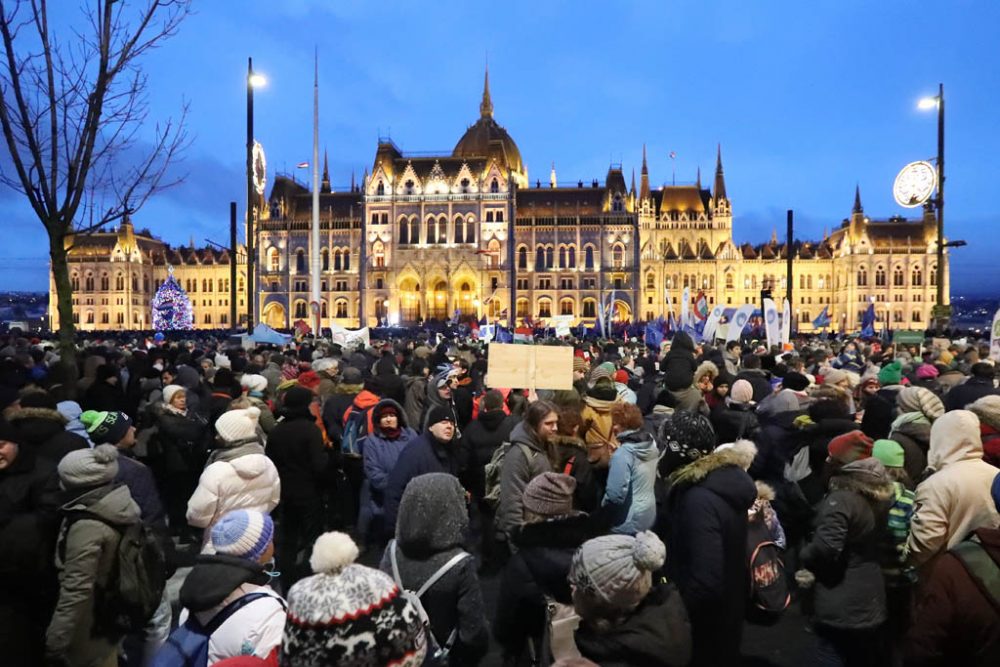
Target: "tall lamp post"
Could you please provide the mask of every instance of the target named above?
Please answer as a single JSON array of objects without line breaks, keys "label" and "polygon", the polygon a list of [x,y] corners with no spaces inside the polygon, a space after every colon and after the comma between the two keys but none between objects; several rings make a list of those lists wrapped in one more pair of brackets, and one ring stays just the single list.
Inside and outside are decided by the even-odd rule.
[{"label": "tall lamp post", "polygon": [[945,101],[943,89],[943,83],[940,82],[938,95],[921,99],[918,105],[920,109],[937,109],[938,114],[937,133],[937,195],[935,204],[937,217],[937,257],[936,278],[937,282],[936,301],[936,325],[939,329],[943,329],[943,325],[950,317],[945,307],[944,278],[944,225],[943,220],[945,173],[944,169],[945,163]]},{"label": "tall lamp post", "polygon": [[253,121],[254,117],[253,102],[253,89],[266,83],[265,77],[254,72],[252,58],[248,58],[247,87],[247,133],[246,156],[247,192],[247,237],[246,241],[247,251],[247,333],[252,334],[254,330],[255,306],[256,236],[257,232],[256,217],[256,202],[258,193],[254,176],[254,140]]}]

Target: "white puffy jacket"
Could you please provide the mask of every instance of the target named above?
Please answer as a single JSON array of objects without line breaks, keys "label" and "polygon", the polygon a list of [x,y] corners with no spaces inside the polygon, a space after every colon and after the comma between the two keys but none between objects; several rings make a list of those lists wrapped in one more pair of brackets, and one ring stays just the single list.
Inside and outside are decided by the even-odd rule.
[{"label": "white puffy jacket", "polygon": [[217,461],[208,465],[201,474],[197,488],[189,500],[186,516],[189,525],[201,528],[209,528],[225,513],[239,509],[252,510],[269,513],[278,505],[280,498],[280,479],[276,468],[270,459],[262,453],[252,453],[227,461]]}]

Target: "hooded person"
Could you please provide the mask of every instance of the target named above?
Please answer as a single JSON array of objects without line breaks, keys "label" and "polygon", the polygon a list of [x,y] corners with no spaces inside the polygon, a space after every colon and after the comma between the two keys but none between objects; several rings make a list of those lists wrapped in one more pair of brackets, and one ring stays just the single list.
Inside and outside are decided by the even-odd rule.
[{"label": "hooded person", "polygon": [[166,385],[162,392],[163,402],[155,408],[157,432],[157,441],[160,447],[160,454],[152,462],[154,471],[164,493],[171,531],[176,534],[180,533],[187,539],[192,539],[188,533],[185,515],[187,502],[197,485],[198,477],[204,466],[208,425],[206,419],[197,413],[187,401],[192,394],[181,385]]},{"label": "hooded person", "polygon": [[393,577],[398,587],[411,591],[419,591],[437,572],[445,571],[419,598],[429,620],[429,630],[442,649],[450,644],[449,663],[457,665],[476,665],[487,652],[489,645],[489,635],[484,606],[474,559],[462,549],[468,525],[465,490],[454,476],[446,473],[430,473],[414,477],[407,486],[400,503],[395,538],[388,546],[380,564],[380,569]]},{"label": "hooded person", "polygon": [[945,394],[943,402],[946,410],[967,409],[967,406],[984,397],[1000,395],[1000,391],[995,385],[996,369],[991,363],[977,362],[971,366],[970,375],[965,382],[956,385]]},{"label": "hooded person", "polygon": [[[266,456],[258,435],[259,409],[252,406],[245,409],[226,411],[216,420],[217,446],[210,455],[208,464],[201,474],[197,487],[188,502],[186,515],[189,525],[205,529],[211,528],[222,516],[236,510],[249,510],[268,514],[276,508],[281,498],[281,482],[278,471],[273,462]],[[210,532],[206,531],[205,546],[211,550]]]},{"label": "hooded person", "polygon": [[[216,626],[208,638],[208,664],[215,664],[225,659],[242,655],[252,655],[262,659],[276,659],[281,644],[285,622],[285,602],[270,585],[274,573],[267,569],[274,556],[274,526],[269,514],[251,510],[236,510],[222,515],[210,530],[214,553],[199,555],[180,588],[179,599],[182,610],[180,625],[196,623],[200,627]],[[166,652],[170,653],[172,644],[168,642]]]},{"label": "hooded person", "polygon": [[99,601],[108,599],[107,592],[113,584],[112,571],[118,557],[118,548],[124,529],[140,522],[141,512],[125,485],[113,483],[118,472],[118,450],[111,445],[103,444],[94,448],[71,451],[58,463],[59,482],[70,500],[59,509],[65,520],[60,528],[55,560],[60,584],[58,600],[46,633],[46,659],[55,663],[76,666],[116,664],[119,643],[124,635],[101,620],[117,610],[101,608]]},{"label": "hooded person", "polygon": [[33,448],[39,461],[48,461],[54,468],[68,452],[88,448],[88,443],[86,438],[67,430],[68,420],[57,409],[57,403],[46,391],[26,391],[19,400],[20,409],[6,412],[11,426],[18,430],[25,446]]},{"label": "hooded person", "polygon": [[80,436],[88,440],[89,446],[93,446],[88,434],[86,426],[80,421],[80,417],[83,411],[79,404],[75,401],[69,400],[64,400],[56,403],[56,409],[67,421],[65,428],[66,431]]},{"label": "hooded person", "polygon": [[677,584],[691,620],[694,665],[738,665],[747,594],[750,583],[747,558],[748,511],[757,498],[757,488],[747,472],[756,452],[751,443],[743,441],[740,445],[700,456],[673,471],[669,478],[670,488],[666,499],[667,545],[670,555],[667,565],[668,577]]},{"label": "hooded person", "polygon": [[[888,541],[887,518],[894,487],[879,459],[867,458],[848,463],[836,471],[830,479],[830,490],[818,509],[813,537],[803,548],[800,555],[802,564],[811,574],[797,573],[795,578],[801,583],[814,583],[814,622],[819,640],[816,661],[839,659],[845,664],[878,664],[883,638],[879,631],[887,619],[885,585],[880,564]],[[865,655],[868,661],[859,662]]]},{"label": "hooded person", "polygon": [[610,515],[612,523],[611,533],[634,535],[652,528],[656,518],[655,483],[659,453],[654,439],[643,428],[642,415],[637,407],[631,404],[617,404],[612,408],[613,429],[619,446],[611,456],[605,493],[602,503]]},{"label": "hooded person", "polygon": [[441,372],[434,376],[427,384],[426,402],[421,421],[421,431],[425,431],[430,424],[429,419],[432,410],[439,408],[450,411],[456,428],[456,438],[460,438],[461,434],[459,430],[460,424],[459,416],[454,401],[455,378],[452,369]]},{"label": "hooded person", "polygon": [[966,409],[976,414],[980,421],[980,428],[983,447],[983,460],[1000,469],[1000,396],[989,395],[983,397],[968,405]]},{"label": "hooded person", "polygon": [[753,400],[753,387],[747,380],[742,379],[734,381],[729,392],[722,402],[711,411],[710,419],[720,444],[734,442],[741,439],[757,440],[760,430],[760,425],[755,412],[756,405]]},{"label": "hooded person", "polygon": [[288,593],[288,612],[280,660],[282,667],[317,667],[329,665],[350,665],[354,667],[421,667],[427,655],[427,641],[419,612],[389,576],[380,571],[357,564],[358,548],[347,534],[330,532],[320,536],[313,547],[310,564],[315,574],[298,582]]},{"label": "hooded person", "polygon": [[258,374],[244,374],[240,379],[240,385],[246,398],[250,400],[251,404],[260,410],[260,416],[257,422],[265,435],[270,433],[276,424],[276,420],[267,398],[268,384],[267,378]]},{"label": "hooded person", "polygon": [[978,419],[974,413],[964,410],[957,410],[944,414],[932,425],[927,467],[935,471],[917,486],[908,545],[910,564],[920,567],[942,552],[953,547],[975,529],[982,527],[993,528],[1000,526],[1000,514],[992,501],[991,486],[998,470],[982,460],[983,452]]},{"label": "hooded person", "polygon": [[362,484],[358,523],[361,534],[376,539],[385,532],[382,522],[384,518],[386,495],[389,477],[403,449],[418,436],[413,429],[409,427],[405,412],[399,403],[391,399],[382,399],[372,410],[372,430],[363,440],[360,446],[362,452],[365,480]]},{"label": "hooded person", "polygon": [[876,375],[881,388],[865,402],[865,411],[862,421],[862,430],[873,439],[882,439],[888,436],[893,422],[898,413],[896,401],[897,395],[902,388],[903,377],[901,360],[897,359],[884,365]]},{"label": "hooded person", "polygon": [[612,428],[611,411],[614,404],[621,401],[613,381],[613,365],[606,362],[595,367],[591,374],[591,381],[594,385],[588,389],[586,394],[583,398],[584,404],[581,414],[582,418],[582,424],[580,434],[588,445],[602,444],[614,448],[616,445]]},{"label": "hooded person", "polygon": [[52,464],[39,459],[32,448],[24,446],[19,433],[0,417],[0,553],[0,576],[4,582],[0,589],[0,644],[3,648],[3,662],[14,667],[32,667],[43,663],[45,628],[52,613],[57,585],[51,555],[54,551],[59,523],[58,515],[59,497],[58,479]]},{"label": "hooded person", "polygon": [[[924,573],[913,619],[905,644],[905,665],[965,665],[984,667],[1000,664],[1000,628],[996,599],[984,586],[980,574],[987,568],[1000,569],[1000,528],[980,527],[970,536],[932,562]],[[994,507],[1000,511],[1000,473],[992,481],[991,491]],[[981,565],[970,570],[970,562]]]},{"label": "hooded person", "polygon": [[525,521],[512,535],[512,541],[517,548],[504,567],[493,626],[494,636],[502,647],[505,660],[515,660],[523,654],[528,638],[537,643],[542,637],[546,616],[546,597],[565,605],[573,604],[568,579],[573,554],[587,540],[599,532],[586,514],[573,510],[573,503],[576,481],[570,476],[554,472],[546,472],[534,478],[527,486],[524,493]]},{"label": "hooded person", "polygon": [[637,665],[687,666],[692,656],[691,626],[683,602],[674,585],[660,580],[654,582],[652,574],[663,566],[667,554],[664,545],[655,534],[647,531],[634,536],[616,535],[599,537],[586,541],[574,554],[571,564],[569,579],[574,607],[581,620],[575,635],[575,642],[582,656],[604,667],[631,667]]},{"label": "hooded person", "polygon": [[695,349],[693,339],[685,332],[677,332],[672,339],[670,349],[661,364],[661,369],[664,374],[666,388],[674,392],[683,392],[692,387],[696,370],[698,366],[694,353]]}]

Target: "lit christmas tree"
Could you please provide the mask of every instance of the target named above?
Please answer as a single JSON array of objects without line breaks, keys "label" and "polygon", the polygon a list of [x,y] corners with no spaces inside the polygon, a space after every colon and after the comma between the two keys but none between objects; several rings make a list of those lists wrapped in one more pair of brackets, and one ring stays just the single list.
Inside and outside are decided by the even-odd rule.
[{"label": "lit christmas tree", "polygon": [[173,274],[173,269],[171,265],[168,269],[169,274],[167,279],[158,289],[152,300],[152,321],[154,330],[160,331],[169,330],[185,330],[192,329],[194,320],[191,302],[185,291],[176,280]]}]

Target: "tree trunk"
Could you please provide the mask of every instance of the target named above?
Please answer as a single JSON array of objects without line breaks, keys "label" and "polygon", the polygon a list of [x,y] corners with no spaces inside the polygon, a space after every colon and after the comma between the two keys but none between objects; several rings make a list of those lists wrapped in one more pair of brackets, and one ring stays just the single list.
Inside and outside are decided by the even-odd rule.
[{"label": "tree trunk", "polygon": [[49,297],[56,299],[59,327],[59,349],[61,360],[70,394],[75,396],[76,382],[78,377],[77,354],[73,317],[72,290],[69,274],[64,236],[50,233],[50,256],[52,273],[56,292]]}]

